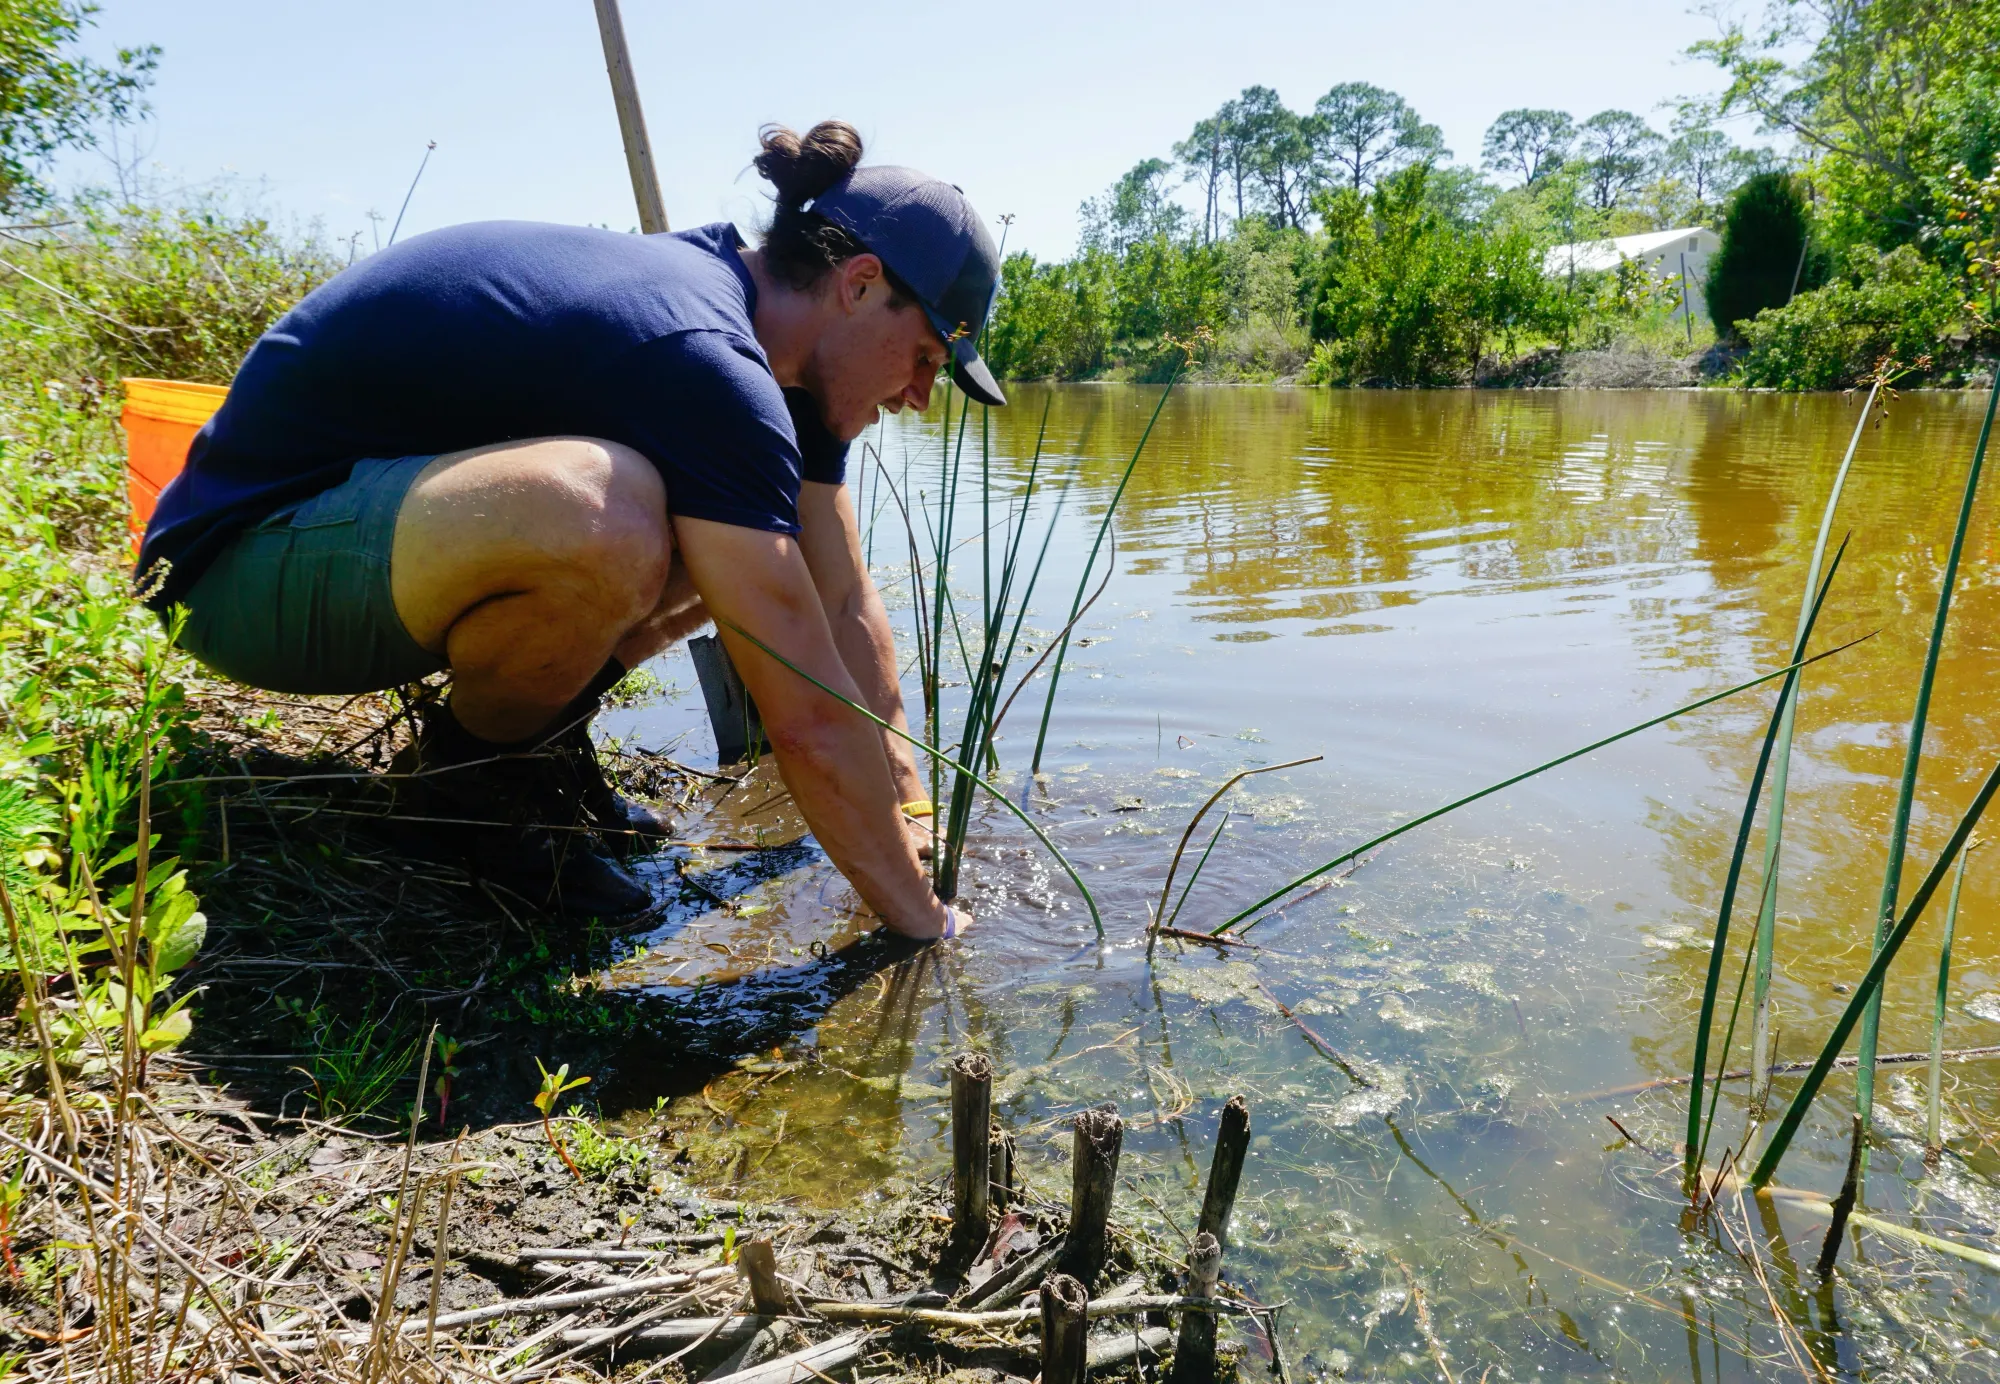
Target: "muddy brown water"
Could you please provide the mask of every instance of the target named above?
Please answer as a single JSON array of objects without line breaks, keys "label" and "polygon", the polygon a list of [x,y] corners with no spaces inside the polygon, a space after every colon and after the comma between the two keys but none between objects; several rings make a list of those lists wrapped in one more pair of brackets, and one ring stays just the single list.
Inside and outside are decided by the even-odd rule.
[{"label": "muddy brown water", "polygon": [[[1116,516],[1118,573],[1070,652],[1033,810],[1087,878],[1107,918],[1100,948],[1074,889],[1012,818],[988,805],[975,816],[965,898],[979,922],[966,940],[885,970],[818,959],[863,931],[851,894],[815,850],[688,854],[683,865],[733,906],[682,908],[606,975],[613,987],[686,1003],[738,976],[732,996],[785,995],[796,1007],[704,1099],[745,1143],[727,1181],[741,1191],[838,1205],[895,1173],[943,1171],[943,1057],[975,1045],[998,1063],[997,1116],[1021,1135],[1031,1178],[1060,1189],[1069,1113],[1108,1098],[1128,1116],[1123,1211],[1168,1233],[1191,1227],[1219,1106],[1246,1094],[1256,1135],[1225,1273],[1268,1300],[1285,1300],[1294,1372],[1439,1378],[1420,1303],[1454,1379],[1797,1377],[1806,1351],[1837,1377],[1992,1376],[2000,1279],[1864,1232],[1830,1294],[1809,1273],[1823,1227],[1790,1205],[1684,1230],[1675,1178],[1604,1119],[1670,1152],[1683,1119],[1680,1089],[1599,1095],[1685,1072],[1714,912],[1771,692],[1753,692],[1648,732],[1401,837],[1344,882],[1300,900],[1250,933],[1260,953],[1164,946],[1149,967],[1141,934],[1176,838],[1198,804],[1234,770],[1319,753],[1325,761],[1246,781],[1179,923],[1204,929],[1291,877],[1412,814],[1784,661],[1821,505],[1858,412],[1859,399],[1700,393],[1387,393],[1189,388],[1170,400]],[[1863,967],[1916,676],[1983,398],[1911,394],[1866,432],[1836,529],[1853,540],[1821,624],[1821,645],[1880,632],[1810,672],[1800,716],[1779,911],[1779,1056],[1811,1057]],[[1047,474],[1074,481],[1026,636],[1042,649],[1158,390],[1139,386],[1022,387],[991,423],[990,492],[996,525],[1018,496],[1045,402]],[[1921,1160],[1923,1068],[1886,1074],[1867,1201],[1881,1214],[1991,1249],[1998,1230],[2000,1062],[1947,1068],[1948,1157],[1933,1172]],[[1935,698],[1913,833],[1913,883],[2000,749],[2000,575],[1991,476],[1970,542]],[[1947,1046],[2000,1043],[2000,855],[1974,860],[1959,918]],[[608,720],[611,733],[703,763],[711,751],[691,665],[678,653],[658,665],[673,694]],[[1939,937],[1936,906],[1890,979],[1884,1051],[1926,1047]],[[715,840],[791,842],[800,832],[767,765],[690,832]],[[1779,1180],[1823,1192],[1838,1185],[1853,1080],[1836,1076]],[[906,640],[910,602],[902,523],[875,471],[858,488],[875,566]],[[896,482],[935,506],[941,444],[936,412],[871,434]],[[969,621],[980,600],[976,431],[968,443],[953,590]],[[636,1108],[676,1083],[674,1053],[647,1050],[626,1064],[615,1099]],[[1018,795],[1033,742],[1039,682],[1003,727],[1001,779]],[[1315,1048],[1302,1023],[1375,1077],[1360,1087]],[[1738,1139],[1746,1116],[1740,1083],[1725,1095],[1717,1129]]]}]

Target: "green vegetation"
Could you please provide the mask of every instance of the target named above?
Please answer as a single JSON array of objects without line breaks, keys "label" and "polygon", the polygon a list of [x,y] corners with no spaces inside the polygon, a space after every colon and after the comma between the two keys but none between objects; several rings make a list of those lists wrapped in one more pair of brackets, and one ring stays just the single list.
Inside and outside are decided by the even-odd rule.
[{"label": "green vegetation", "polygon": [[[1989,36],[2000,31],[2000,0],[1932,0],[1828,10],[1796,0],[1773,0],[1763,22],[1694,46],[1726,79],[1718,99],[1684,102],[1664,133],[1629,111],[1506,110],[1487,129],[1478,168],[1454,162],[1439,133],[1398,95],[1359,81],[1337,84],[1307,112],[1292,112],[1269,87],[1252,87],[1195,126],[1167,157],[1147,157],[1081,210],[1081,243],[1071,259],[1039,262],[1024,251],[1008,258],[987,354],[1012,378],[1164,378],[1178,342],[1196,343],[1196,377],[1394,385],[1546,381],[1546,355],[1609,350],[1691,360],[1719,337],[1735,347],[1702,363],[1709,376],[1788,389],[1845,387],[1865,380],[1890,357],[1935,382],[1957,383],[2000,349],[1996,241],[2000,234],[2000,64]],[[1720,221],[1724,240],[1705,285],[1716,332],[1674,318],[1684,292],[1677,275],[1654,278],[1629,261],[1617,271],[1578,272],[1553,247]],[[1736,144],[1718,123],[1751,114],[1792,146],[1789,154]]]},{"label": "green vegetation", "polygon": [[1786,172],[1769,171],[1753,175],[1730,197],[1722,219],[1719,247],[1710,265],[1706,291],[1710,315],[1719,336],[1736,336],[1739,323],[1768,309],[1785,307],[1799,287],[1812,288],[1825,276],[1821,273],[1806,277],[1809,217],[1807,202],[1797,180]]}]

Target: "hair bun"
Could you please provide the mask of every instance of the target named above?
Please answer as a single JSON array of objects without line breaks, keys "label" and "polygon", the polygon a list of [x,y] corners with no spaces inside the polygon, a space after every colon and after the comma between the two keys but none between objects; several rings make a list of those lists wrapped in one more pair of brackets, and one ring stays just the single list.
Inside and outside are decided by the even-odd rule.
[{"label": "hair bun", "polygon": [[815,198],[846,176],[860,161],[863,151],[861,136],[849,123],[830,119],[816,124],[802,136],[782,124],[767,124],[759,130],[760,152],[752,161],[760,175],[774,186],[780,206],[797,207]]}]

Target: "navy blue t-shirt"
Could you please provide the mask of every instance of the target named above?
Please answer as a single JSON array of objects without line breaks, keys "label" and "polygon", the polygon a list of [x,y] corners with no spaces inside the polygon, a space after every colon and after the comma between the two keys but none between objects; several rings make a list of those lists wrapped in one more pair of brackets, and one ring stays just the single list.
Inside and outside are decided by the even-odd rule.
[{"label": "navy blue t-shirt", "polygon": [[744,243],[729,222],[652,237],[538,223],[488,222],[457,226],[412,238],[348,269],[308,295],[261,338],[247,356],[221,409],[194,439],[185,470],[163,491],[141,548],[140,579],[163,557],[174,565],[154,604],[177,600],[238,530],[344,481],[356,461],[442,453],[510,440],[553,435],[588,436],[631,446],[660,468],[671,513],[795,535],[801,479],[838,484],[844,476],[846,445],[826,430],[809,395],[780,388],[752,331],[756,288],[737,251]]}]

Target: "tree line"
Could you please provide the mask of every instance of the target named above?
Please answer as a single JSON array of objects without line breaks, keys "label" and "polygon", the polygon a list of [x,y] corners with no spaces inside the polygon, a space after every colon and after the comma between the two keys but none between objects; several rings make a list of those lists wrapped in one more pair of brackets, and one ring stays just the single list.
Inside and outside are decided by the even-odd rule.
[{"label": "tree line", "polygon": [[[998,368],[1015,377],[1155,376],[1191,345],[1210,376],[1354,383],[1437,384],[1519,376],[1523,359],[1624,344],[1688,356],[1720,340],[1720,360],[1750,382],[1823,387],[1849,382],[1889,355],[1937,374],[1972,369],[1979,351],[1997,349],[1993,326],[1994,153],[2000,147],[1999,0],[1899,0],[1895,6],[1816,8],[1801,0],[1772,0],[1763,18],[1691,49],[1721,73],[1720,94],[1682,103],[1660,127],[1629,110],[1576,114],[1531,106],[1501,112],[1486,129],[1476,162],[1461,161],[1404,96],[1363,81],[1336,83],[1307,110],[1291,110],[1271,87],[1252,86],[1201,120],[1166,155],[1143,159],[1080,210],[1079,249],[1065,261],[1009,256],[988,350]],[[1601,274],[1545,273],[1551,246],[1698,224],[1723,232],[1714,285],[1655,280],[1629,264]],[[1714,323],[1674,318],[1687,289],[1708,288]],[[1768,143],[1741,143],[1722,128],[1731,117],[1751,117]]]}]

